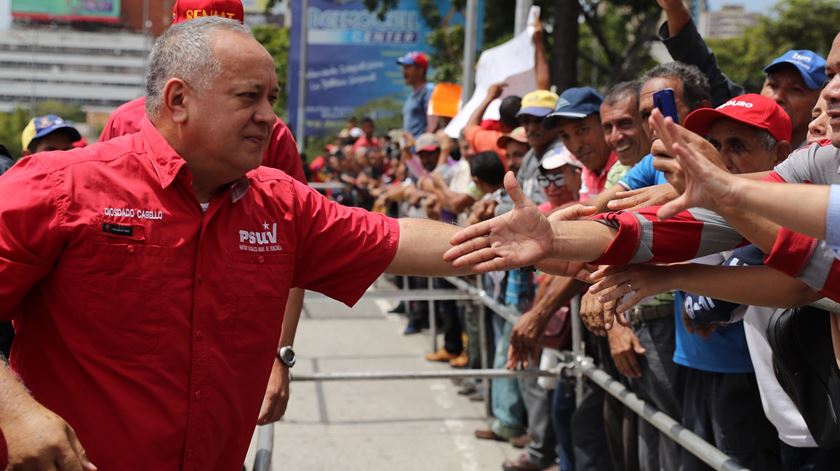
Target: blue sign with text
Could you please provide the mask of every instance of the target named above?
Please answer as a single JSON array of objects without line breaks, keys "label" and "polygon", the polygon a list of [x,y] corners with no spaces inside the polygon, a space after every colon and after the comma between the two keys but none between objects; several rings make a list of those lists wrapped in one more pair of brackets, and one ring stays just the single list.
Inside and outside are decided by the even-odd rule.
[{"label": "blue sign with text", "polygon": [[[426,40],[431,30],[421,14],[418,0],[402,0],[380,20],[375,12],[368,11],[361,0],[308,0],[308,35],[306,81],[306,136],[318,136],[333,133],[342,128],[348,116],[366,114],[375,117],[399,112],[402,102],[411,90],[403,83],[402,69],[395,61],[407,52],[414,51],[432,52]],[[289,73],[289,125],[297,130],[297,120],[301,30],[301,2],[292,2],[292,19]],[[464,24],[463,14],[455,11],[449,0],[435,0],[444,24]],[[478,24],[483,16],[480,12]]]}]

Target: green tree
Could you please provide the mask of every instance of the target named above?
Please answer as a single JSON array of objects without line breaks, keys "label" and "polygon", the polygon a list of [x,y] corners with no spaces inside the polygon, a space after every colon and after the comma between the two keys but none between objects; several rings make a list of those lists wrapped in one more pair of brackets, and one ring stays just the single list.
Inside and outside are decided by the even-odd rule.
[{"label": "green tree", "polygon": [[21,133],[31,118],[30,111],[20,108],[18,108],[11,112],[0,113],[0,144],[4,145],[9,151],[12,157],[16,158],[20,156],[22,151],[21,138]]},{"label": "green tree", "polygon": [[[655,2],[648,0],[535,0],[534,4],[541,7],[542,22],[553,26],[553,33],[548,36],[553,84],[560,90],[582,83],[601,88],[635,77],[654,63],[648,52],[650,44],[656,39],[656,28],[661,11]],[[463,27],[448,25],[446,20],[453,12],[464,12],[465,0],[453,1],[451,10],[443,15],[434,8],[435,0],[420,0],[421,15],[434,32],[427,38],[434,51],[431,58],[435,71],[434,81],[459,81],[462,74]],[[511,38],[513,33],[515,0],[484,0],[484,48],[493,47]],[[381,17],[398,4],[397,0],[364,0],[365,5]]]},{"label": "green tree", "polygon": [[761,89],[764,79],[763,68],[775,58],[790,49],[811,49],[825,57],[840,26],[840,4],[835,0],[780,0],[774,5],[770,16],[762,17],[757,25],[746,30],[742,36],[728,39],[708,39],[707,43],[716,55],[720,68],[734,81],[742,85],[749,91],[757,91]]},{"label": "green tree", "polygon": [[254,36],[269,52],[273,56],[280,94],[274,105],[274,112],[285,121],[288,117],[287,102],[288,91],[287,86],[287,77],[290,41],[289,40],[289,29],[273,25],[259,25],[252,28]]}]

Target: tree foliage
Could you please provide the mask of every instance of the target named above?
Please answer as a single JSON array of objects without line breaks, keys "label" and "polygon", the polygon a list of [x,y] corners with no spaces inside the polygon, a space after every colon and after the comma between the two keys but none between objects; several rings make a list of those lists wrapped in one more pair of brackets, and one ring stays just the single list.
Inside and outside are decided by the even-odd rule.
[{"label": "tree foliage", "polygon": [[780,0],[773,8],[770,16],[761,18],[756,26],[747,29],[742,36],[729,39],[709,39],[707,42],[715,54],[722,70],[735,82],[744,85],[748,91],[759,91],[764,81],[763,68],[775,58],[790,49],[809,49],[826,56],[840,24],[840,4],[835,0]]},{"label": "tree foliage", "polygon": [[[547,35],[551,54],[552,82],[561,89],[583,82],[594,86],[603,87],[634,77],[653,63],[648,51],[650,43],[655,39],[656,27],[661,11],[653,0],[579,0],[571,5],[569,0],[535,0],[534,4],[541,7],[541,18],[545,24],[554,25],[554,34]],[[427,40],[434,50],[431,59],[436,74],[431,79],[438,81],[459,81],[462,74],[463,38],[463,26],[447,24],[447,17],[453,12],[464,12],[466,0],[454,0],[450,12],[438,12],[435,0],[420,0],[421,15],[433,31]],[[515,0],[484,0],[484,48],[495,46],[513,37]],[[366,7],[383,18],[387,11],[397,6],[399,0],[363,0]],[[579,18],[579,29],[573,18]]]},{"label": "tree foliage", "polygon": [[22,149],[21,140],[21,134],[24,128],[32,117],[30,111],[18,108],[11,112],[0,113],[0,143],[6,147],[13,157],[18,158],[21,154]]},{"label": "tree foliage", "polygon": [[273,56],[279,88],[281,92],[274,106],[274,112],[284,120],[287,120],[287,104],[288,88],[287,90],[289,53],[290,41],[288,28],[271,25],[259,25],[252,28],[254,36],[268,51]]},{"label": "tree foliage", "polygon": [[14,157],[19,157],[22,151],[21,134],[24,128],[33,117],[54,114],[74,123],[84,123],[87,116],[78,104],[71,104],[54,100],[45,100],[35,104],[34,111],[27,108],[17,108],[11,112],[0,113],[0,144],[4,145]]}]

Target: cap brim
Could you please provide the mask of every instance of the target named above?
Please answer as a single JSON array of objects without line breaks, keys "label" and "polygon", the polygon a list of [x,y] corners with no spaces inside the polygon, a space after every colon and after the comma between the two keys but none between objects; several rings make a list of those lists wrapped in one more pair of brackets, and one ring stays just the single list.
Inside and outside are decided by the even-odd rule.
[{"label": "cap brim", "polygon": [[416,152],[425,152],[436,151],[440,150],[440,146],[424,146],[426,147],[418,148],[417,147]]},{"label": "cap brim", "polygon": [[523,141],[520,141],[508,135],[504,135],[498,138],[497,143],[496,142],[497,147],[502,148],[506,147],[511,141],[514,141],[523,144],[527,144],[527,140]]},{"label": "cap brim", "polygon": [[538,117],[542,118],[548,115],[552,110],[547,108],[541,107],[526,107],[520,109],[515,116],[529,115]]},{"label": "cap brim", "polygon": [[62,132],[69,135],[74,142],[80,140],[82,137],[80,133],[72,126],[66,124],[53,127],[47,128],[36,134],[32,139],[33,140],[42,138],[54,133],[58,132]]},{"label": "cap brim", "polygon": [[723,118],[738,122],[757,129],[761,129],[766,131],[778,139],[779,139],[773,131],[764,126],[757,125],[756,123],[734,116],[725,113],[716,109],[710,108],[701,108],[689,113],[684,120],[684,127],[689,130],[705,138],[712,124],[716,121]]},{"label": "cap brim", "polygon": [[808,71],[803,68],[800,64],[792,61],[782,60],[783,61],[774,62],[764,68],[764,73],[767,74],[781,66],[793,66],[799,73],[807,87],[812,90],[817,90],[822,89],[823,83],[817,83],[811,76]]},{"label": "cap brim", "polygon": [[565,119],[582,119],[589,116],[583,113],[565,112],[553,112],[548,115],[544,120],[542,124],[544,128],[549,129],[555,127],[560,120]]}]

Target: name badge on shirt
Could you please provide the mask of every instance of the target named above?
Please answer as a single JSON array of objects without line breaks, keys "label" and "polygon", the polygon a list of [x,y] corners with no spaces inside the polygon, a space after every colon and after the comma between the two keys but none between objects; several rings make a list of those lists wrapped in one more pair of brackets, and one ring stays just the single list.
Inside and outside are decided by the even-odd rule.
[{"label": "name badge on shirt", "polygon": [[132,237],[134,234],[134,227],[129,225],[122,225],[111,223],[103,223],[102,228],[103,232],[121,236]]}]

